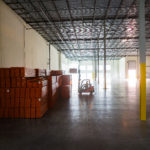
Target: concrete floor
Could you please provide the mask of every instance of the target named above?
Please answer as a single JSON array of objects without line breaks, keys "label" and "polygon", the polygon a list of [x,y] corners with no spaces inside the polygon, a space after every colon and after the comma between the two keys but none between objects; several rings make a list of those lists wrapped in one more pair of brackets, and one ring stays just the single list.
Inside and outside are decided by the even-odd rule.
[{"label": "concrete floor", "polygon": [[[106,92],[102,89],[97,90],[96,94],[92,96],[84,95],[79,97],[75,92],[70,100],[60,100],[53,109],[48,112],[42,119],[32,120],[24,119],[0,119],[0,150],[49,150],[47,149],[56,150],[123,150],[150,150],[150,114],[149,116],[150,104],[147,105],[148,113],[148,119],[145,123],[139,120],[139,102],[138,89],[132,85],[130,85],[126,82],[122,82],[118,83],[115,82]],[[148,88],[147,100],[149,101],[150,97],[150,88]]]}]

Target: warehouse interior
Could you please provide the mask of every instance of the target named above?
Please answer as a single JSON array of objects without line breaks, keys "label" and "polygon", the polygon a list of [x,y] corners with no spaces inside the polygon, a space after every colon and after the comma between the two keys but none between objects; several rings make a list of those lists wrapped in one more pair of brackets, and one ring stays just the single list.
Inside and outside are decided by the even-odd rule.
[{"label": "warehouse interior", "polygon": [[[75,150],[93,149],[98,150],[118,149],[125,150],[131,149],[142,150],[148,150],[150,146],[150,105],[149,101],[150,95],[150,27],[150,0],[0,0],[0,68],[4,68],[19,67],[35,69],[43,69],[56,72],[62,71],[64,75],[68,75],[72,77],[71,86],[71,96],[67,99],[63,99],[59,97],[55,105],[46,112],[44,116],[39,119],[11,118],[0,118],[0,149],[4,150],[15,149],[29,150],[30,149]],[[80,82],[85,79],[89,79],[94,88],[94,94],[89,94],[85,93],[79,94],[79,90]],[[76,69],[78,72],[71,72],[70,69]],[[2,82],[1,75],[0,80]]]}]

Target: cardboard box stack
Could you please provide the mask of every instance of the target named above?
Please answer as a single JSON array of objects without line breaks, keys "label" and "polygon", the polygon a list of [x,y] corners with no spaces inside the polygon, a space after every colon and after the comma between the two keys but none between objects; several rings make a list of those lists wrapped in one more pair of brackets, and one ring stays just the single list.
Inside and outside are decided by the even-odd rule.
[{"label": "cardboard box stack", "polygon": [[47,75],[45,70],[37,69],[30,69],[22,67],[14,67],[12,68],[1,68],[0,71],[0,118],[39,118],[43,116],[44,114],[48,109],[48,80],[43,76]]},{"label": "cardboard box stack", "polygon": [[41,69],[32,69],[21,67],[13,67],[11,68],[0,68],[0,118],[40,118],[47,112],[48,108],[49,108],[53,107],[57,100],[63,98],[69,98],[70,96],[70,92],[71,88],[72,80],[70,75],[63,75],[63,72],[60,70],[53,70],[50,72],[49,70]]},{"label": "cardboard box stack", "polygon": [[49,108],[51,108],[55,105],[56,101],[60,98],[60,93],[59,95],[60,90],[59,89],[62,84],[62,78],[61,78],[63,73],[62,72],[61,70],[54,70],[56,71],[52,70],[50,74],[52,75],[49,77]]},{"label": "cardboard box stack", "polygon": [[51,70],[50,75],[53,76],[58,76],[63,75],[63,71],[61,70]]},{"label": "cardboard box stack", "polygon": [[70,75],[63,75],[61,76],[62,80],[61,78],[62,82],[62,85],[60,87],[60,96],[62,99],[66,99],[70,98],[72,83],[72,76]]}]

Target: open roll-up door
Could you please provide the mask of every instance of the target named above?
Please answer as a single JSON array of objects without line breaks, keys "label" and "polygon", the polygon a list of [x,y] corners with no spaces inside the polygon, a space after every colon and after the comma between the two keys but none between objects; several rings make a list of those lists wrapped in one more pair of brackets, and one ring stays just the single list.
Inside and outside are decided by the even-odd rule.
[{"label": "open roll-up door", "polygon": [[132,60],[130,61],[128,61],[128,70],[136,70],[136,61]]}]

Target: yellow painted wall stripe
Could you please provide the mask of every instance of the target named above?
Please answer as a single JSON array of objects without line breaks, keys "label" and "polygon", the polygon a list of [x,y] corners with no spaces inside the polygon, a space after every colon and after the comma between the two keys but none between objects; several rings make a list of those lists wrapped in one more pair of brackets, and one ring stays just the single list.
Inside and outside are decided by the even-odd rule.
[{"label": "yellow painted wall stripe", "polygon": [[140,72],[141,76],[140,83],[140,119],[142,120],[146,120],[146,64],[145,63],[141,63],[140,66]]}]

